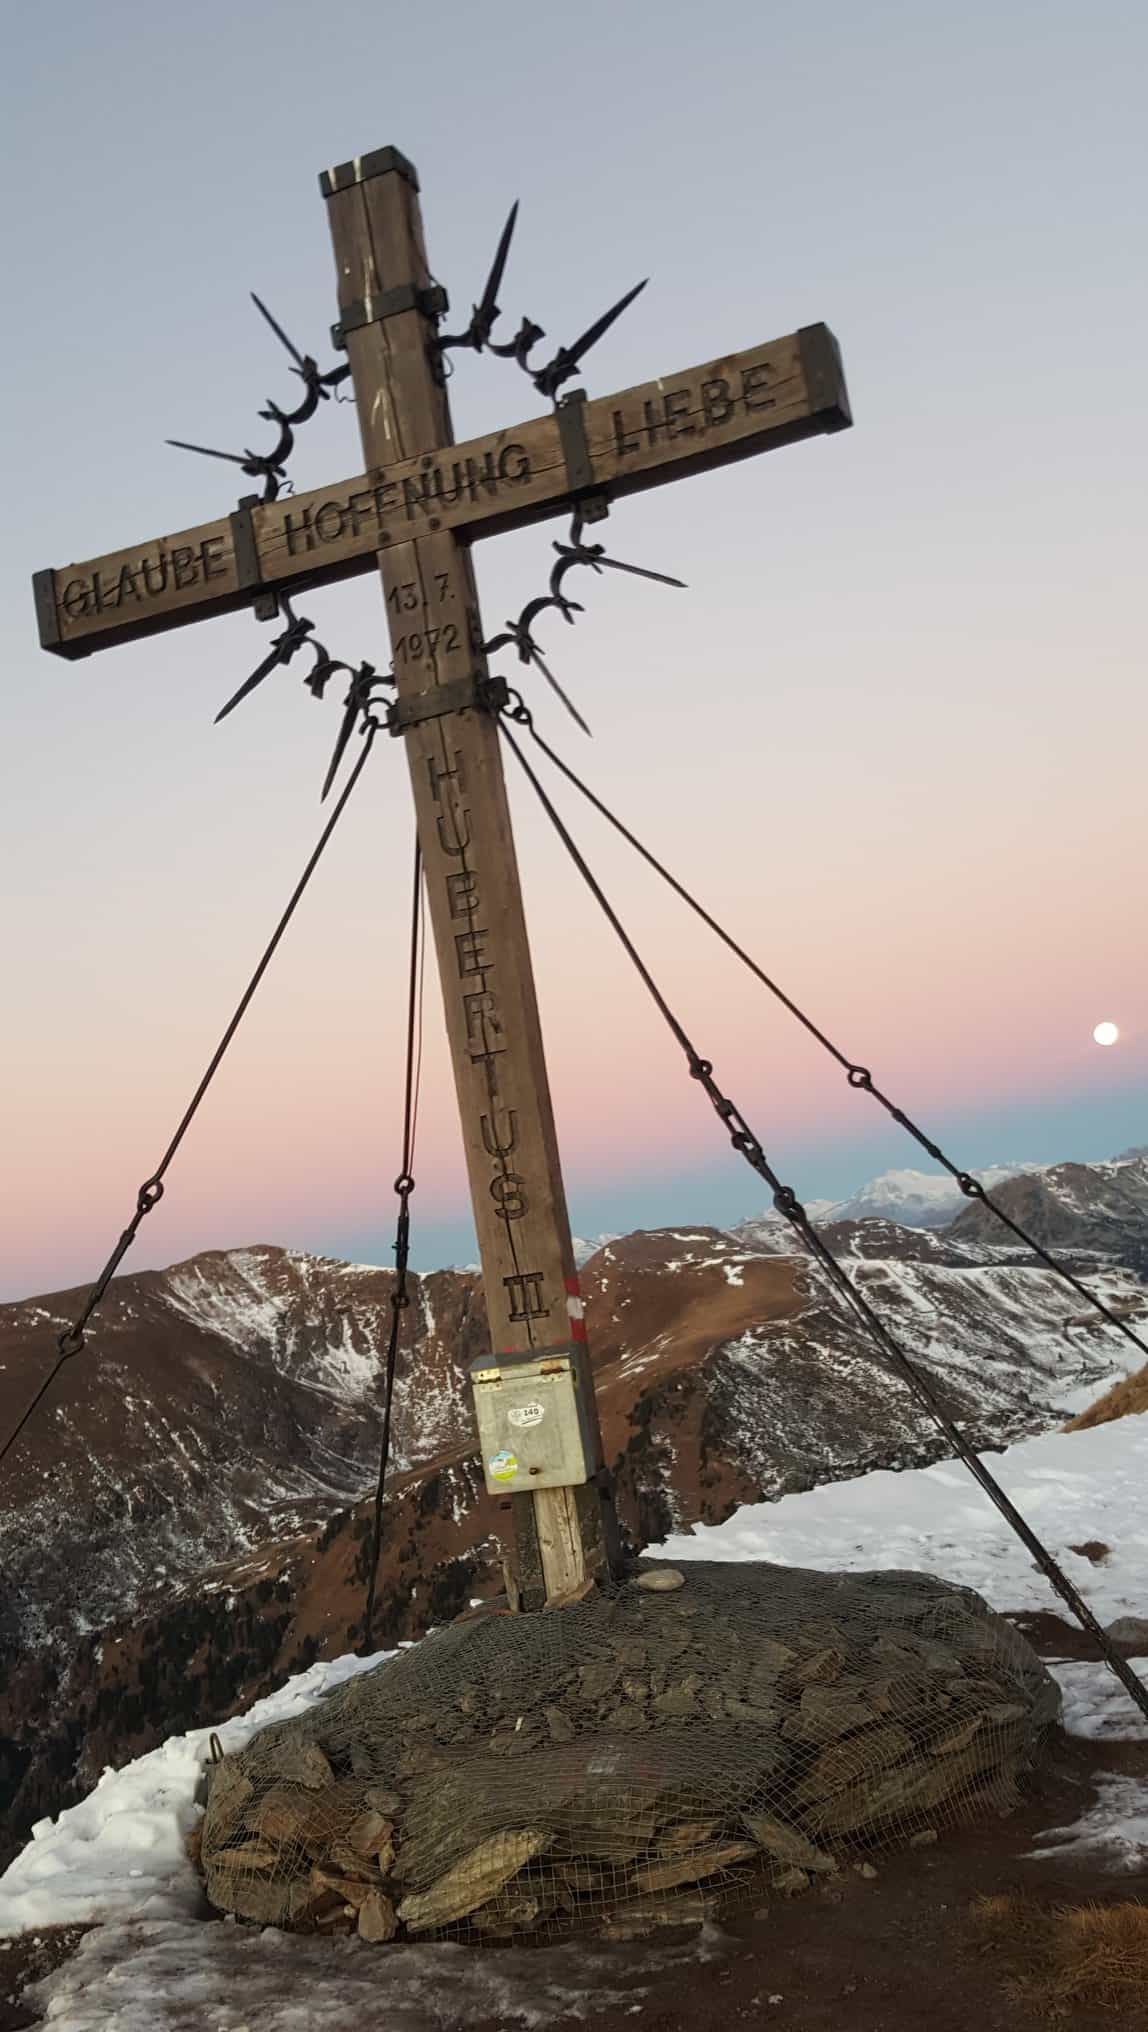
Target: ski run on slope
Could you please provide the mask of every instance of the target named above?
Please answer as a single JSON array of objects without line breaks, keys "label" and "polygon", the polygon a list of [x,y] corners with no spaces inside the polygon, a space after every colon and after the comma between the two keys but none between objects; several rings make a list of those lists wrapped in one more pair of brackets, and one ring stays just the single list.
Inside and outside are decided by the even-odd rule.
[{"label": "ski run on slope", "polygon": [[[691,1968],[716,1950],[712,1932],[647,1961],[584,1942],[540,1954],[397,1944],[380,1961],[378,1949],[353,1940],[328,1943],[225,1923],[203,1925],[200,1883],[185,1853],[184,1838],[202,1811],[195,1799],[210,1750],[208,1728],[177,1737],[103,1778],[85,1801],[36,1827],[32,1840],[0,1880],[0,1934],[77,1921],[102,1921],[34,1995],[55,2032],[147,2032],[159,2026],[197,2026],[211,2032],[338,2032],[384,2001],[389,2032],[421,2032],[482,2017],[531,2026],[641,2001],[643,1977],[676,1955]],[[917,1470],[875,1473],[741,1510],[725,1523],[668,1540],[658,1551],[669,1560],[764,1560],[830,1569],[919,1568],[975,1588],[1002,1612],[1058,1607],[1027,1555],[957,1462]],[[1131,1416],[1089,1431],[1051,1434],[1020,1443],[993,1460],[994,1472],[1066,1568],[1101,1620],[1146,1613],[1148,1417]],[[1106,1773],[1094,1804],[1073,1827],[1045,1829],[1037,1853],[1087,1857],[1092,1866],[1117,1873],[1148,1860],[1148,1803],[1134,1780]],[[1079,1736],[1134,1741],[1148,1733],[1120,1685],[1099,1665],[1069,1661],[1053,1666],[1065,1696],[1065,1726]],[[344,1679],[381,1662],[383,1655],[317,1665],[218,1730],[225,1750],[240,1748],[258,1728],[307,1708]],[[1070,1548],[1094,1539],[1111,1549],[1098,1564]]]}]

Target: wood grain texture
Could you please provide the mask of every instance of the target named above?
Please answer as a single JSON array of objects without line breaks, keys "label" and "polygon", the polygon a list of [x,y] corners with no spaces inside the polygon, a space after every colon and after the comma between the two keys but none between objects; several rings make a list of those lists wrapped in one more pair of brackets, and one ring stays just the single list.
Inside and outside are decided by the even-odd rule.
[{"label": "wood grain texture", "polygon": [[[405,735],[494,1352],[507,1354],[567,1345],[573,1334],[570,1302],[577,1284],[497,729],[490,717],[474,708],[418,721]],[[399,698],[418,698],[455,679],[485,673],[484,640],[469,548],[451,528],[419,525],[419,532],[378,551]],[[365,455],[371,467],[433,460],[452,439],[446,392],[434,369],[426,320],[414,309],[348,333],[348,347]],[[328,198],[340,306],[428,276],[416,193],[405,177],[391,171]],[[559,1489],[530,1498],[546,1597],[575,1586],[587,1575],[576,1505]],[[529,1605],[532,1558],[516,1563]],[[595,1557],[602,1545],[601,1531],[587,1535]]]},{"label": "wood grain texture", "polygon": [[[559,432],[552,412],[456,446],[451,443],[445,393],[431,374],[416,414],[399,416],[384,394],[371,424],[368,472],[251,510],[261,583],[297,591],[369,570],[378,550],[442,530],[458,530],[471,541],[563,512],[571,498]],[[586,403],[583,413],[595,488],[614,499],[850,424],[850,415],[837,346],[825,326],[816,326]],[[68,657],[234,608],[253,597],[239,586],[228,518],[55,572],[58,641],[45,645]],[[348,353],[378,377],[426,360],[428,326],[413,310],[349,334]],[[350,291],[372,261],[368,209],[377,179],[330,198],[330,205],[360,205],[362,246],[348,250],[344,289]],[[378,237],[397,261],[426,269],[417,224],[399,230],[378,220]]]}]

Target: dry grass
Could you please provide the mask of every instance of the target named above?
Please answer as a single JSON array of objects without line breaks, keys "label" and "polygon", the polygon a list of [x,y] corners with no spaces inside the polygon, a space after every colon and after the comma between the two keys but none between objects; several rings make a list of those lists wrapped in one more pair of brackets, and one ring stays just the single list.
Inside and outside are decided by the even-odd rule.
[{"label": "dry grass", "polygon": [[1127,1415],[1148,1412],[1148,1364],[1114,1386],[1092,1405],[1068,1423],[1065,1430],[1070,1431],[1088,1429]]},{"label": "dry grass", "polygon": [[970,1908],[974,1926],[986,1947],[999,1953],[1007,1968],[1006,1985],[1016,2002],[1051,2019],[1066,2019],[1078,2008],[1118,2012],[1124,2028],[1148,2026],[1148,1904],[1139,1901],[1071,1906],[1045,1905],[1022,1893],[979,1897]]}]

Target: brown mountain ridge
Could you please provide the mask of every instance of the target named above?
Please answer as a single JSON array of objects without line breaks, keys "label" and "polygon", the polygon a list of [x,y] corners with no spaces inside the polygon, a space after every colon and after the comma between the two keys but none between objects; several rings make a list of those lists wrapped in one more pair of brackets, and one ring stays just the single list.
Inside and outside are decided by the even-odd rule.
[{"label": "brown mountain ridge", "polygon": [[[177,1729],[225,1715],[315,1659],[354,1647],[359,1635],[379,1412],[379,1358],[389,1324],[391,1273],[261,1245],[115,1279],[86,1353],[73,1363],[9,1460],[0,1498],[0,1815],[10,1841],[92,1783],[106,1761],[120,1762]],[[804,1258],[785,1252],[786,1236],[753,1224],[756,1240],[706,1227],[639,1232],[602,1247],[582,1271],[607,1456],[617,1475],[620,1516],[634,1544],[814,1483],[937,1458],[944,1442]],[[964,1240],[960,1221],[941,1234],[862,1219],[826,1232],[905,1347],[928,1367],[949,1408],[979,1443],[992,1445],[1060,1422],[1065,1389],[1112,1375],[1114,1337],[1069,1326],[1080,1305],[1048,1271]],[[503,1513],[484,1493],[474,1456],[466,1367],[487,1345],[480,1280],[465,1271],[416,1277],[404,1328],[376,1645],[415,1635],[498,1583]],[[0,1430],[23,1404],[81,1294],[71,1291],[0,1308]],[[1092,1211],[1081,1209],[1089,1246],[1073,1259],[1131,1309],[1143,1304],[1144,1288],[1127,1262],[1097,1250]]]}]

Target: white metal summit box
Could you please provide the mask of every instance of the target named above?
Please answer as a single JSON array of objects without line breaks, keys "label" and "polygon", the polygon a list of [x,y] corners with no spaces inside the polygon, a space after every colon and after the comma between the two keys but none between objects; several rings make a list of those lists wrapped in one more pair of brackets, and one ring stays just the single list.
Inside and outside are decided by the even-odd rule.
[{"label": "white metal summit box", "polygon": [[586,1349],[577,1343],[520,1353],[492,1355],[470,1367],[486,1486],[491,1493],[502,1494],[586,1483],[597,1470],[592,1381]]}]

